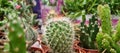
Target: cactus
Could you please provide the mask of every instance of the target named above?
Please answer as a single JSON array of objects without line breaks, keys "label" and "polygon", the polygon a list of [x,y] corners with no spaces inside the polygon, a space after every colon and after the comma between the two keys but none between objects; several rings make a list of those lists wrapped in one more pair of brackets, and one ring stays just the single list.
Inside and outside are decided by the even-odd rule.
[{"label": "cactus", "polygon": [[[100,18],[102,22],[101,28],[102,26],[102,32],[105,33],[109,34],[110,36],[111,32],[111,28],[112,30],[111,25],[111,17],[109,16],[111,16],[110,12],[111,14],[110,9],[108,6],[109,5],[103,5],[105,6],[99,5],[97,9],[98,9],[98,13]],[[106,26],[107,26],[107,27],[106,28]]]},{"label": "cactus", "polygon": [[80,24],[80,40],[82,44],[80,45],[83,47],[89,49],[96,49],[95,41],[97,41],[95,39],[97,34],[99,30],[98,26],[98,22],[96,21],[98,21],[96,17],[94,16],[96,15],[91,16],[93,17],[89,19],[89,24],[87,25],[85,24],[86,20],[85,15],[84,13],[82,16],[82,22]]},{"label": "cactus", "polygon": [[110,11],[110,9],[108,5],[107,4],[105,5],[99,5],[98,7],[98,11],[99,17],[100,17],[102,21],[101,24],[102,24],[101,29],[97,35],[96,39],[97,41],[98,47],[100,51],[100,52],[104,51],[104,53],[119,53],[120,51],[120,45],[116,43],[120,40],[120,33],[119,35],[120,31],[120,22],[119,24],[120,20],[119,21],[115,32],[112,31],[111,24],[110,14],[111,16]]},{"label": "cactus", "polygon": [[24,34],[25,36],[24,31],[22,25],[21,26],[19,21],[21,20],[17,19],[20,17],[18,17],[16,12],[12,11],[12,12],[8,14],[9,21],[8,26],[8,33],[9,31],[8,35],[10,48],[9,49],[9,53],[26,53],[26,48],[25,37]]},{"label": "cactus", "polygon": [[[1,8],[0,9],[0,13],[3,12],[4,14],[4,19],[0,24],[0,26],[2,22],[2,25],[6,26],[6,25],[4,24],[8,24],[7,27],[4,29],[8,29],[6,30],[5,31],[6,34],[8,32],[9,33],[8,36],[7,36],[10,41],[9,42],[8,44],[7,42],[7,46],[5,43],[4,46],[5,46],[4,49],[6,51],[9,53],[26,53],[26,45],[25,40],[26,40],[28,41],[28,40],[32,42],[32,43],[29,42],[31,44],[29,45],[28,43],[28,48],[33,42],[35,42],[37,38],[38,33],[37,35],[34,30],[33,30],[31,26],[28,25],[32,25],[33,27],[34,22],[33,24],[34,20],[33,22],[34,18],[34,15],[30,9],[31,6],[28,4],[26,4],[26,2],[22,0],[21,1],[15,0],[11,1],[5,0],[1,0],[0,3],[0,7],[3,7]],[[5,18],[7,18],[7,23],[5,20],[4,22]],[[25,30],[26,34],[25,35],[24,30],[22,29],[27,29]],[[8,45],[9,43],[10,48],[8,48]],[[26,24],[23,23],[27,22],[26,23]],[[22,26],[24,27],[21,27]],[[26,38],[25,36],[26,35]]]},{"label": "cactus", "polygon": [[73,53],[72,48],[74,36],[73,37],[74,33],[73,28],[70,21],[66,18],[60,18],[54,19],[56,18],[47,19],[50,20],[45,23],[47,23],[44,27],[43,25],[44,29],[44,38],[47,38],[45,39],[47,43],[50,47],[52,49],[51,52],[54,53]]},{"label": "cactus", "polygon": [[119,21],[117,26],[116,29],[115,35],[112,36],[113,40],[116,42],[118,42],[120,37],[120,21]]},{"label": "cactus", "polygon": [[113,49],[115,49],[110,46],[111,44],[110,45],[111,39],[111,37],[107,34],[105,34],[101,32],[100,31],[97,35],[97,37],[96,37],[99,50],[102,52],[103,50],[107,50],[105,52],[111,53],[110,52],[111,47]]},{"label": "cactus", "polygon": [[30,45],[31,46],[37,41],[38,33],[29,26],[28,25],[27,23],[26,25],[25,28],[26,26],[26,31],[25,35],[26,41],[28,41],[27,49],[29,50],[30,49]]}]

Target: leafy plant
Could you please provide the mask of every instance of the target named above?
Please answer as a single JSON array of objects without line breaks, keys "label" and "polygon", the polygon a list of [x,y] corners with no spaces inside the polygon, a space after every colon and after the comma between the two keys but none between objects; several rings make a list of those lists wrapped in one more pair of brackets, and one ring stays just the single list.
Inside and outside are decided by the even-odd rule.
[{"label": "leafy plant", "polygon": [[102,0],[101,2],[104,4],[108,4],[110,7],[111,13],[114,14],[118,15],[120,12],[119,8],[120,10],[120,0]]},{"label": "leafy plant", "polygon": [[[4,9],[5,15],[4,13],[4,18],[5,18],[2,22],[0,21],[2,24],[3,26],[4,24],[6,26],[5,33],[9,33],[8,36],[5,36],[9,38],[7,39],[11,41],[8,43],[6,41],[5,47],[5,49],[4,47],[5,51],[13,53],[26,53],[26,49],[27,51],[26,46],[26,41],[28,41],[28,40],[32,42],[33,43],[27,44],[29,45],[28,48],[29,48],[31,44],[33,44],[36,40],[38,38],[36,38],[38,34],[32,29],[33,24],[34,26],[35,19],[35,15],[31,12],[30,7],[27,3],[26,5],[26,2],[15,0],[14,1],[10,2],[12,1],[9,1],[9,5],[12,5],[5,8],[0,8],[3,9]],[[16,8],[17,5],[19,8]],[[7,23],[8,25],[7,27],[6,25]],[[25,28],[25,32],[24,30]]]},{"label": "leafy plant", "polygon": [[85,11],[87,14],[96,12],[94,8],[94,6],[97,6],[95,4],[97,0],[65,0],[64,3],[65,3],[63,7],[63,14],[65,11],[65,14],[74,19],[76,19],[76,17],[80,16],[82,14],[82,10],[86,10]]},{"label": "leafy plant", "polygon": [[120,0],[64,0],[64,4],[63,9],[62,9],[64,14],[67,16],[68,16],[73,19],[77,19],[78,16],[82,15],[82,10],[85,10],[86,12],[86,14],[92,14],[97,12],[97,6],[100,4],[108,4],[110,6],[111,12],[112,14],[116,14],[116,15],[120,14],[120,9],[119,11],[120,7]]},{"label": "leafy plant", "polygon": [[21,7],[18,11],[20,12],[20,17],[23,17],[24,21],[25,22],[26,22],[32,26],[34,26],[36,22],[36,14],[33,14],[31,7],[33,7],[31,5],[26,3],[27,2],[21,1],[19,1],[18,5],[22,6]]},{"label": "leafy plant", "polygon": [[5,16],[6,10],[4,9],[8,8],[11,8],[10,2],[7,0],[0,0],[0,21],[4,19],[4,14]]}]

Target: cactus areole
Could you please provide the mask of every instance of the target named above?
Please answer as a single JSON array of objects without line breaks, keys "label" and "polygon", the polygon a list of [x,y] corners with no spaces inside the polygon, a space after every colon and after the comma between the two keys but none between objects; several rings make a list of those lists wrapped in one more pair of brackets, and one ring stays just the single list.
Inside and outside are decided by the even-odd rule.
[{"label": "cactus areole", "polygon": [[74,30],[70,21],[68,20],[70,19],[64,18],[53,18],[49,19],[46,23],[47,24],[43,26],[44,32],[44,38],[43,38],[48,45],[51,49],[50,52],[55,53],[73,53],[72,49],[74,36],[73,37],[74,33]]}]

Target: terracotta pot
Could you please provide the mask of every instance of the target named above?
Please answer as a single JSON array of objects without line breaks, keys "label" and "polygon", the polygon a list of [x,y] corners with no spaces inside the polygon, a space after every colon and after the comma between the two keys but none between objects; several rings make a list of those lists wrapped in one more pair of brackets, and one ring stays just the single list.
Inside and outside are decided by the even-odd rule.
[{"label": "terracotta pot", "polygon": [[90,49],[86,49],[84,50],[88,53],[99,53],[99,51],[98,50]]},{"label": "terracotta pot", "polygon": [[[40,40],[38,40],[38,41],[34,43],[31,47],[31,50],[36,51],[40,51],[41,53],[45,53],[49,52],[50,48],[49,50],[49,47],[43,44],[42,44]],[[80,41],[74,41],[73,49],[74,49],[76,53],[86,53],[85,49],[80,47],[77,45],[79,42]]]},{"label": "terracotta pot", "polygon": [[[74,49],[76,53],[99,53],[99,51],[98,50],[88,49],[83,48],[78,46],[79,41],[77,40],[74,41],[73,49]],[[40,40],[39,39],[36,43],[31,46],[31,49],[35,51],[41,51],[41,53],[47,53],[49,51],[49,47],[43,44],[42,44]]]},{"label": "terracotta pot", "polygon": [[78,46],[79,41],[77,40],[74,41],[73,49],[78,53],[86,53],[86,51],[84,50],[85,49]]},{"label": "terracotta pot", "polygon": [[31,50],[38,51],[40,51],[42,53],[46,53],[50,50],[49,49],[45,44],[44,46],[41,42],[40,44],[40,41],[35,42],[31,47]]},{"label": "terracotta pot", "polygon": [[99,53],[99,51],[98,50],[90,49],[86,49],[78,46],[79,42],[80,41],[76,40],[74,42],[74,46],[73,47],[77,53]]}]

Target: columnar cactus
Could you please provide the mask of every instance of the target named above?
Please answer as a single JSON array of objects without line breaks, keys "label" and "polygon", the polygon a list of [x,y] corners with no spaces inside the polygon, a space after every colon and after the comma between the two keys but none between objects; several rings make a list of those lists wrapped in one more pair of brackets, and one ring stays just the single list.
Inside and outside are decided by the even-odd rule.
[{"label": "columnar cactus", "polygon": [[18,13],[13,12],[9,14],[8,15],[9,20],[8,27],[8,33],[9,31],[8,35],[10,48],[9,47],[9,52],[12,53],[26,53],[26,49],[25,36],[24,31],[21,24],[19,23],[18,18],[19,18],[16,14]]},{"label": "columnar cactus", "polygon": [[80,25],[80,40],[82,44],[80,45],[83,47],[89,49],[95,49],[96,48],[95,45],[96,47],[95,42],[96,40],[95,39],[97,34],[99,30],[98,26],[98,22],[96,21],[98,21],[96,17],[95,16],[95,15],[92,16],[89,20],[89,21],[88,25],[85,24],[86,20],[85,14],[83,14],[82,19],[82,21]]},{"label": "columnar cactus", "polygon": [[56,18],[53,18],[49,19],[49,21],[47,21],[45,26],[43,26],[45,31],[44,32],[44,38],[46,38],[46,41],[49,46],[50,46],[51,50],[52,53],[73,53],[72,50],[74,36],[72,35],[74,35],[74,31],[70,21],[66,18],[58,18],[54,19]]},{"label": "columnar cactus", "polygon": [[[111,32],[111,28],[112,30],[111,25],[111,16],[110,7],[109,9],[108,5],[103,5],[105,6],[99,5],[97,9],[98,9],[98,13],[100,18],[102,22],[101,28],[102,26],[102,32],[105,33],[109,34],[110,36]],[[107,27],[106,28],[106,26],[107,26]]]},{"label": "columnar cactus", "polygon": [[[120,34],[119,34],[120,33],[120,23],[118,22],[118,24],[115,33],[112,31],[112,28],[111,28],[111,19],[110,19],[110,16],[111,14],[110,14],[110,9],[109,6],[106,4],[106,5],[100,5],[98,6],[98,13],[102,21],[102,22],[101,22],[102,26],[101,26],[101,29],[102,31],[99,32],[97,35],[96,40],[97,40],[98,47],[100,50],[102,52],[103,51],[104,53],[119,53],[120,52],[120,45],[118,44],[118,42],[120,40]],[[120,20],[119,20],[120,21]],[[111,33],[112,32],[112,33]]]}]

